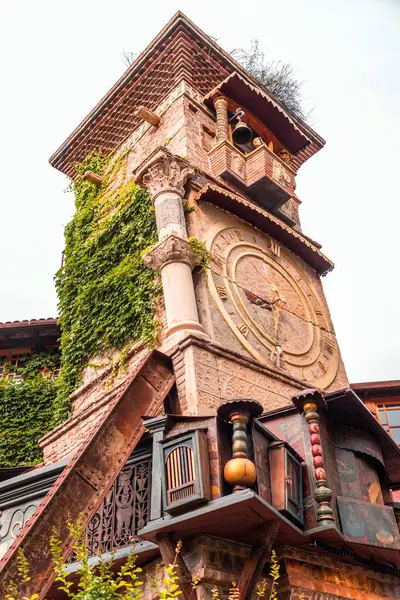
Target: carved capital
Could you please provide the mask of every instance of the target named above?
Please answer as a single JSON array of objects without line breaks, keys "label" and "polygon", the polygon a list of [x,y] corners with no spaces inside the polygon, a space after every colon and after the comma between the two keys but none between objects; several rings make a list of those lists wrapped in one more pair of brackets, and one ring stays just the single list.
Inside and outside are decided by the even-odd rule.
[{"label": "carved capital", "polygon": [[135,178],[136,183],[149,189],[154,204],[155,198],[161,193],[170,192],[177,193],[182,199],[185,193],[184,186],[187,180],[193,176],[194,172],[188,163],[180,157],[172,154],[164,148],[159,150],[137,174]]},{"label": "carved capital", "polygon": [[174,235],[171,235],[162,240],[144,255],[142,259],[144,263],[152,269],[157,271],[161,271],[163,267],[170,263],[184,263],[189,265],[192,270],[198,263],[198,258],[193,251],[187,240]]}]

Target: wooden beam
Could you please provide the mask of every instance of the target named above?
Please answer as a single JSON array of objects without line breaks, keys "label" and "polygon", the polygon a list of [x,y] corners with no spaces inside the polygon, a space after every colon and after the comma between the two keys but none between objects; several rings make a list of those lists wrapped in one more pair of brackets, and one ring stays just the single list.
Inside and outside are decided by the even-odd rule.
[{"label": "wooden beam", "polygon": [[103,181],[104,177],[98,175],[92,171],[88,170],[84,174],[82,178],[84,180],[86,180],[92,183],[98,187],[100,187]]},{"label": "wooden beam", "polygon": [[161,119],[157,114],[141,105],[137,110],[135,114],[152,125],[156,127],[160,124]]},{"label": "wooden beam", "polygon": [[242,573],[238,586],[240,591],[240,596],[241,600],[248,600],[254,591],[261,575],[265,562],[269,559],[272,547],[277,535],[280,525],[280,521],[272,521],[266,525],[261,534],[258,541],[252,546],[250,555]]},{"label": "wooden beam", "polygon": [[185,563],[181,551],[176,555],[176,546],[173,541],[171,534],[160,534],[155,537],[165,566],[167,568],[169,564],[173,564],[176,559],[178,582],[180,589],[185,600],[188,600],[192,594],[192,577]]},{"label": "wooden beam", "polygon": [[110,401],[102,420],[61,474],[33,515],[24,527],[0,562],[0,598],[5,598],[9,581],[18,581],[18,551],[22,550],[30,566],[30,579],[20,594],[29,597],[37,592],[39,600],[44,599],[55,577],[49,550],[49,541],[54,528],[58,533],[64,558],[69,555],[73,543],[66,523],[67,519],[75,523],[80,518],[84,527],[86,527],[131,453],[139,442],[145,430],[142,423],[142,414],[153,416],[162,411],[163,401],[174,383],[174,378],[169,360],[158,351],[139,353],[136,363],[119,393]]}]

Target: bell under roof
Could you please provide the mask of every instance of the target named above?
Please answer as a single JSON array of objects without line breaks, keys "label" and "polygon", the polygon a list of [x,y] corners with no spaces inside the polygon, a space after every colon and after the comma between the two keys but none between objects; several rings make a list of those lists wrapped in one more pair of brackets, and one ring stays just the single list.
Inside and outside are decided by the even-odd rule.
[{"label": "bell under roof", "polygon": [[259,94],[260,107],[263,101],[267,112],[275,111],[275,116],[278,120],[284,137],[300,141],[293,164],[297,168],[324,145],[324,140],[303,121],[289,111],[271,94],[261,90],[252,76],[211,38],[202,31],[181,12],[177,12],[161,31],[138,57],[109,91],[63,143],[50,159],[51,165],[71,177],[75,175],[74,165],[82,160],[93,150],[101,149],[105,154],[115,150],[124,142],[141,123],[141,118],[136,115],[136,109],[142,105],[153,111],[181,81],[185,81],[205,97],[224,81],[232,84],[229,76],[236,72],[239,76],[241,85],[251,89],[253,96]]}]

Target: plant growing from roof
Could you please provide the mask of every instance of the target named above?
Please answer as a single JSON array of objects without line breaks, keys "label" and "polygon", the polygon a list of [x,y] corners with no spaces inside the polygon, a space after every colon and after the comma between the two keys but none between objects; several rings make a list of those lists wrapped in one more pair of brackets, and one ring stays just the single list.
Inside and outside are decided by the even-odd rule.
[{"label": "plant growing from roof", "polygon": [[262,88],[271,93],[288,109],[305,121],[310,115],[304,110],[304,99],[301,92],[302,82],[295,77],[294,69],[290,64],[279,61],[267,61],[264,54],[260,49],[259,40],[252,40],[249,49],[235,49],[231,51],[231,55],[253,76]]}]

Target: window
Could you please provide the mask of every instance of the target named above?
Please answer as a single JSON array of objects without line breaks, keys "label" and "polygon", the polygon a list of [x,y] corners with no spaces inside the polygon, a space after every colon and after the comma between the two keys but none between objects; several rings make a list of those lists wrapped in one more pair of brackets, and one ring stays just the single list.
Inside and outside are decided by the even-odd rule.
[{"label": "window", "polygon": [[194,453],[191,447],[183,444],[170,451],[166,459],[167,499],[167,504],[171,504],[187,497],[192,497],[195,493],[195,487],[196,483],[194,457]]},{"label": "window", "polygon": [[269,459],[271,486],[272,505],[290,519],[298,523],[303,524],[303,492],[301,458],[286,442],[273,442],[269,448]]},{"label": "window", "polygon": [[[25,350],[18,353],[10,353],[10,351],[6,352],[4,355],[0,356],[0,378],[17,381],[21,381],[21,370],[25,368],[28,360],[32,356],[30,351]],[[48,379],[51,378],[56,378],[60,375],[61,367],[60,363],[51,371],[45,367],[41,371],[44,378]]]},{"label": "window", "polygon": [[287,468],[286,486],[287,506],[288,511],[301,521],[303,518],[302,514],[303,510],[302,505],[302,476],[301,465],[297,459],[287,450],[286,454]]},{"label": "window", "polygon": [[173,440],[166,440],[162,443],[163,451],[164,470],[163,485],[164,507],[167,512],[177,512],[198,503],[210,500],[210,477],[208,447],[206,435],[203,431],[195,431]]},{"label": "window", "polygon": [[400,444],[400,403],[394,403],[392,404],[377,404],[377,411],[378,419],[383,427],[393,438],[396,443]]},{"label": "window", "polygon": [[26,364],[27,359],[30,357],[30,353],[24,352],[26,353],[17,354],[17,353],[1,357],[1,360],[5,360],[5,364],[0,364],[0,376],[10,380],[20,381],[21,377],[19,370],[24,368]]}]

